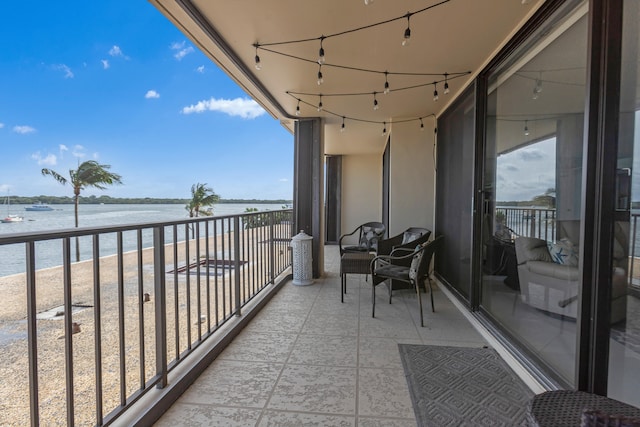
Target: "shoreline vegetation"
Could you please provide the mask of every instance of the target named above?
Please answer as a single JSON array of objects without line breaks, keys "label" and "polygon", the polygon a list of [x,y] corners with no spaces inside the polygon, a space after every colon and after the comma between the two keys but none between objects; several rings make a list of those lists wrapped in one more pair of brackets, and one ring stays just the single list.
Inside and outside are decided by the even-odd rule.
[{"label": "shoreline vegetation", "polygon": [[[192,199],[184,198],[152,198],[146,197],[142,198],[116,198],[104,195],[98,196],[79,196],[79,204],[183,204],[187,203]],[[74,197],[64,196],[49,196],[41,195],[39,196],[11,196],[12,204],[24,204],[28,205],[37,203],[41,203],[53,205],[60,204],[74,204]],[[292,204],[292,200],[280,199],[273,200],[259,199],[221,199],[215,204],[280,204],[287,205]]]}]

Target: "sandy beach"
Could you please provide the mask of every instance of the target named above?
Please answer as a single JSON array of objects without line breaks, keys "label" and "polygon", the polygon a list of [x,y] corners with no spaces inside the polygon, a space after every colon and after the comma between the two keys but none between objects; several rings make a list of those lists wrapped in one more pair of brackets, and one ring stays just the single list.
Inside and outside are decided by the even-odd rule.
[{"label": "sandy beach", "polygon": [[[29,398],[26,296],[26,278],[24,273],[0,278],[0,300],[4,301],[4,309],[0,314],[0,342],[4,362],[0,367],[0,426],[21,426],[29,424]],[[231,315],[234,296],[233,276],[228,271],[220,276],[209,275],[209,317],[207,317],[207,284],[205,275],[166,274],[167,345],[169,361],[175,360],[177,351],[184,352],[189,344],[188,333],[192,344],[197,341],[199,332],[205,334],[208,325],[215,329],[215,322]],[[123,255],[123,306],[125,329],[125,344],[126,396],[141,388],[141,329],[144,343],[144,380],[148,382],[155,374],[155,311],[153,249],[145,249],[142,255],[142,269],[139,266],[137,250]],[[73,335],[73,345],[75,420],[77,425],[94,425],[96,396],[95,353],[95,329],[94,269],[92,260],[71,264],[72,300],[74,306],[73,321],[79,323],[81,332]],[[38,339],[38,372],[41,425],[66,425],[65,347],[63,315],[37,321]],[[118,288],[118,256],[100,257],[100,287],[103,403],[104,416],[120,404],[120,350]],[[63,267],[36,271],[37,313],[44,313],[52,309],[63,310]],[[241,293],[243,298],[267,281],[269,258],[269,245],[256,244],[254,251],[264,251],[259,257],[254,253],[245,257],[248,262],[241,269]],[[277,263],[284,263],[289,255],[286,244],[279,244],[276,253]],[[185,242],[177,244],[178,265],[186,265]],[[173,246],[168,246],[165,251],[167,271],[173,268]],[[189,244],[190,262],[196,262],[196,241]],[[247,232],[244,244],[251,248],[252,240],[264,240]],[[140,295],[150,293],[150,300],[140,306]],[[204,318],[198,316],[198,283],[201,314]],[[176,350],[176,330],[179,338],[179,350]],[[179,323],[176,328],[176,297]],[[199,247],[204,257],[204,239]],[[218,237],[218,248],[222,243],[224,235]],[[189,317],[186,310],[189,303],[191,308]],[[210,249],[215,244],[210,237]],[[177,294],[174,280],[177,276]],[[141,318],[145,325],[140,327]]]}]

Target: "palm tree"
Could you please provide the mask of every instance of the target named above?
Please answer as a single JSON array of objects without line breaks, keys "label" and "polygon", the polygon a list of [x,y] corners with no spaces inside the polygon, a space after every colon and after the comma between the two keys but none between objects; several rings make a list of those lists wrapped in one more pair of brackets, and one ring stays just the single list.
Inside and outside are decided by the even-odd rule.
[{"label": "palm tree", "polygon": [[216,194],[211,187],[207,187],[207,184],[198,183],[191,186],[191,191],[192,197],[188,204],[184,207],[189,213],[189,217],[199,217],[201,212],[204,215],[208,216],[213,214],[213,210],[205,208],[212,206],[219,201],[219,195]]},{"label": "palm tree", "polygon": [[[69,169],[69,179],[50,169],[43,168],[41,172],[44,176],[48,175],[53,177],[55,180],[64,185],[69,183],[73,186],[75,210],[75,227],[78,227],[78,217],[79,197],[82,190],[88,187],[93,187],[99,189],[106,189],[106,185],[122,184],[120,175],[108,171],[112,166],[101,164],[95,161],[91,160],[79,164],[77,169]],[[76,237],[76,261],[80,260],[78,240]]]}]

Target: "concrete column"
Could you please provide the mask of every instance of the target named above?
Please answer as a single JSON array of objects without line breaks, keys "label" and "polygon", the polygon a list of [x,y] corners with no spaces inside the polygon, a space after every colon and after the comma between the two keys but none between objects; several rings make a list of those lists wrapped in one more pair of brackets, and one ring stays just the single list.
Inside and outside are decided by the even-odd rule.
[{"label": "concrete column", "polygon": [[323,125],[321,118],[299,119],[295,125],[294,148],[294,193],[293,198],[294,234],[302,231],[313,237],[312,252],[313,277],[318,278],[322,274],[324,258],[322,250],[324,242],[323,223],[324,142],[322,129]]}]

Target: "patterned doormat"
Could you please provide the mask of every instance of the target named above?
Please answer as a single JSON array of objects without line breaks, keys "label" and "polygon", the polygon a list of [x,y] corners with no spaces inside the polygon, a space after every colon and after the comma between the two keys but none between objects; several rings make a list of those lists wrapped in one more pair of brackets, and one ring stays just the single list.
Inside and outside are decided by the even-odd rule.
[{"label": "patterned doormat", "polygon": [[399,349],[417,421],[419,426],[520,426],[524,420],[527,403],[533,396],[533,392],[522,382],[493,349],[399,344]]}]

